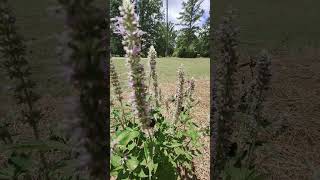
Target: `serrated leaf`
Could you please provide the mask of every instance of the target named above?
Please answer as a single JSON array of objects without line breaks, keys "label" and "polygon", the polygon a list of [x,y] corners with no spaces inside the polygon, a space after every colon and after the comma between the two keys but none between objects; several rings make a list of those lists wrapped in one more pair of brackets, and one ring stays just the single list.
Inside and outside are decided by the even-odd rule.
[{"label": "serrated leaf", "polygon": [[117,177],[119,173],[117,172],[119,171],[114,170],[110,172],[111,177]]},{"label": "serrated leaf", "polygon": [[135,157],[133,157],[127,161],[126,164],[129,169],[129,170],[133,171],[134,170],[138,167],[139,163],[138,159]]},{"label": "serrated leaf", "polygon": [[140,164],[146,166],[147,166],[146,160],[144,158]]},{"label": "serrated leaf", "polygon": [[136,147],[136,143],[130,143],[132,144],[128,145],[128,150],[130,151]]},{"label": "serrated leaf", "polygon": [[149,176],[145,174],[143,170],[142,168],[138,176],[138,177],[145,178],[143,177],[147,177]]},{"label": "serrated leaf", "polygon": [[188,136],[193,140],[197,140],[198,134],[196,130],[189,130],[188,132]]},{"label": "serrated leaf", "polygon": [[120,156],[116,155],[112,155],[111,158],[111,163],[114,167],[118,167],[121,166],[121,162],[122,158]]},{"label": "serrated leaf", "polygon": [[116,138],[116,141],[120,143],[118,144],[125,146],[131,141],[137,137],[138,137],[140,133],[138,131],[132,130],[124,130],[126,131],[122,131]]}]

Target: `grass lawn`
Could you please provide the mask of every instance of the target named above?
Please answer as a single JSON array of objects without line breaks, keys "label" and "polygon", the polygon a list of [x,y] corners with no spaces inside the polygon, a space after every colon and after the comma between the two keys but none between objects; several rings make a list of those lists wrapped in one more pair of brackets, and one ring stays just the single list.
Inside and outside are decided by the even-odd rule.
[{"label": "grass lawn", "polygon": [[[157,71],[159,78],[160,83],[174,83],[177,78],[177,70],[181,64],[183,65],[187,78],[193,77],[197,80],[203,80],[210,81],[210,62],[209,58],[180,58],[170,57],[168,58],[157,58]],[[121,82],[126,86],[128,77],[127,72],[127,68],[125,64],[125,58],[114,57],[113,60],[120,78]],[[146,73],[149,69],[148,64],[148,59],[143,57],[142,62],[145,67]]]},{"label": "grass lawn", "polygon": [[[319,47],[320,33],[320,24],[318,23],[320,19],[320,13],[319,9],[320,5],[320,1],[316,0],[258,0],[260,1],[252,0],[226,0],[222,1],[219,1],[214,5],[215,19],[218,19],[214,22],[219,22],[222,15],[229,5],[231,4],[233,8],[237,10],[238,14],[238,23],[240,27],[241,40],[245,43],[242,45],[255,49],[255,48],[268,47],[275,48],[281,45],[281,42],[288,38],[286,43],[291,48],[295,49],[307,46],[314,46]],[[248,45],[247,42],[253,43]]]}]

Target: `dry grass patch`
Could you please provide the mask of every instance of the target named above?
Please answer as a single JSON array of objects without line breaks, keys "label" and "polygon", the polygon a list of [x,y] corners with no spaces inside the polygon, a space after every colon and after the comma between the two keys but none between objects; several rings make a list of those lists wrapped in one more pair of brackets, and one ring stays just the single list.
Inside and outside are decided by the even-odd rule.
[{"label": "dry grass patch", "polygon": [[260,171],[271,175],[270,179],[281,180],[298,180],[311,179],[315,170],[319,170],[320,166],[320,125],[319,118],[320,98],[319,94],[320,84],[320,72],[319,74],[320,63],[319,54],[317,55],[314,53],[307,53],[297,57],[275,57],[272,63],[273,77],[270,90],[266,104],[266,113],[273,116],[278,113],[284,118],[283,124],[286,128],[282,130],[280,135],[274,138],[270,137],[270,143],[267,149],[258,154],[259,167]]}]

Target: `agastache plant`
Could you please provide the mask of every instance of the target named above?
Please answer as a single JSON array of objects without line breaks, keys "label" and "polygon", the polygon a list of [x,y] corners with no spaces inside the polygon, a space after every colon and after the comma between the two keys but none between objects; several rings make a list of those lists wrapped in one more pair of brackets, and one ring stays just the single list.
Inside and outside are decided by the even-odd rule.
[{"label": "agastache plant", "polygon": [[108,27],[105,17],[105,10],[98,8],[94,6],[94,0],[57,0],[65,11],[67,28],[70,41],[67,43],[71,52],[67,57],[72,69],[71,79],[79,93],[76,112],[78,116],[78,120],[69,127],[74,143],[74,149],[80,170],[81,176],[87,176],[91,179],[103,180],[109,178],[108,163],[107,158],[109,154],[109,147],[107,135],[109,132],[107,116],[109,111],[106,104],[109,84],[109,76],[106,71],[110,67],[107,67],[107,59],[108,55],[106,45],[106,30]]},{"label": "agastache plant", "polygon": [[[255,76],[249,87],[250,88],[248,98],[246,103],[247,107],[246,113],[251,116],[252,116],[251,120],[249,122],[251,129],[252,130],[249,130],[250,135],[251,145],[252,146],[256,143],[258,136],[259,129],[263,128],[262,122],[261,115],[263,108],[263,103],[265,100],[265,94],[269,87],[270,82],[271,78],[271,58],[269,54],[266,50],[263,50],[258,56],[256,61],[255,72]],[[253,154],[253,150],[252,150],[248,152],[248,164],[252,164],[253,163],[253,159],[252,154]]]},{"label": "agastache plant", "polygon": [[113,85],[115,94],[117,99],[119,102],[121,107],[122,113],[122,118],[121,123],[123,130],[125,127],[125,114],[123,104],[123,100],[122,91],[120,83],[118,73],[117,75],[116,69],[114,65],[112,59],[110,62],[110,76],[111,84]]},{"label": "agastache plant", "polygon": [[194,93],[195,87],[195,81],[193,77],[192,76],[191,80],[188,81],[188,85],[185,96],[191,100],[192,100],[192,97]]},{"label": "agastache plant", "polygon": [[256,71],[255,84],[255,102],[255,107],[251,107],[251,112],[254,112],[255,119],[259,122],[260,113],[262,108],[262,101],[263,103],[265,97],[264,93],[268,90],[271,78],[271,58],[269,54],[266,50],[263,50],[259,55],[257,59],[255,70]]},{"label": "agastache plant", "polygon": [[183,67],[181,64],[178,70],[178,77],[176,91],[175,98],[176,96],[176,102],[175,117],[175,122],[177,123],[179,119],[180,114],[182,109],[184,94],[184,85],[185,81]]},{"label": "agastache plant", "polygon": [[149,50],[148,55],[150,71],[150,76],[153,80],[153,88],[155,99],[156,104],[157,106],[159,105],[159,101],[158,99],[159,95],[158,86],[158,81],[156,69],[156,61],[157,53],[154,47],[155,46],[151,46]]},{"label": "agastache plant", "polygon": [[214,175],[213,179],[219,179],[219,178],[227,160],[231,155],[233,150],[231,146],[235,143],[231,140],[232,138],[235,121],[234,117],[236,100],[235,94],[237,86],[236,82],[236,78],[237,66],[239,60],[239,56],[237,52],[238,40],[238,28],[234,24],[234,13],[231,9],[223,19],[221,23],[216,32],[216,44],[217,74],[216,87],[217,95],[215,101],[216,106],[216,110],[214,115],[215,121],[215,130],[214,134],[216,135],[215,140],[212,145],[215,146],[215,150],[213,153],[214,167],[213,171]]},{"label": "agastache plant", "polygon": [[114,65],[112,59],[110,62],[110,79],[112,84],[114,88],[114,92],[118,101],[119,101],[122,106],[122,101],[123,99],[121,86],[119,81],[119,77],[117,73]]},{"label": "agastache plant", "polygon": [[119,8],[121,16],[112,19],[116,21],[115,25],[116,29],[115,33],[122,35],[123,39],[122,43],[124,47],[126,54],[127,65],[129,69],[129,85],[132,89],[132,93],[131,97],[132,107],[136,115],[141,121],[144,128],[150,127],[151,122],[150,112],[150,108],[146,98],[148,97],[147,88],[145,84],[145,75],[144,68],[142,64],[140,64],[140,58],[142,35],[145,33],[139,29],[138,17],[135,12],[134,4],[129,1],[131,0],[123,0],[123,5]]},{"label": "agastache plant", "polygon": [[[35,106],[40,97],[34,90],[36,83],[30,79],[31,73],[31,69],[28,61],[26,58],[26,48],[25,43],[21,35],[17,32],[16,21],[6,1],[0,1],[0,52],[2,60],[2,66],[6,71],[7,76],[16,83],[13,89],[14,93],[14,97],[17,102],[17,104],[22,106],[21,113],[21,121],[28,124],[33,131],[34,137],[37,141],[41,140],[39,127],[39,123],[43,115],[40,109]],[[39,152],[41,165],[45,169],[44,174],[44,179],[50,179],[46,169],[48,165],[47,161],[43,152]]]}]

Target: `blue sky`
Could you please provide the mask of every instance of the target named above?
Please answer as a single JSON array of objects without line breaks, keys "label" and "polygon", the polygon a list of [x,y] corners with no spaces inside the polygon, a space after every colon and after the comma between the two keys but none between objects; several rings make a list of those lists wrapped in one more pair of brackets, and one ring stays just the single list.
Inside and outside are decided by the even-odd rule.
[{"label": "blue sky", "polygon": [[[188,1],[186,0],[168,0],[169,8],[169,12],[168,16],[169,20],[170,21],[174,23],[178,23],[179,12],[183,11],[182,10],[182,1]],[[205,10],[205,12],[200,21],[200,25],[202,25],[209,16],[210,2],[210,0],[204,0],[201,6],[203,7],[201,8]],[[166,0],[163,0],[163,10],[165,13],[166,1]],[[179,29],[178,25],[177,27],[176,25],[176,29]]]}]

